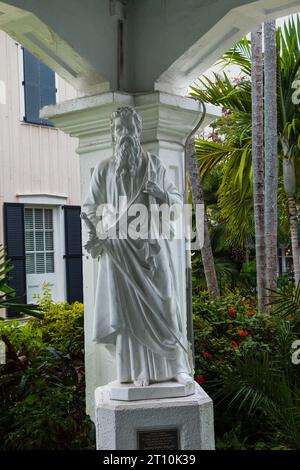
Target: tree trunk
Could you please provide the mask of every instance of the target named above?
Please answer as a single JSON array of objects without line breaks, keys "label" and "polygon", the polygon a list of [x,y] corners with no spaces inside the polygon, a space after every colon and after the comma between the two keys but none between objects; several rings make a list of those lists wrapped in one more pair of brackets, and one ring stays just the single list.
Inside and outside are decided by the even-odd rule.
[{"label": "tree trunk", "polygon": [[[205,211],[204,222],[204,243],[201,249],[201,254],[205,275],[207,287],[212,298],[218,298],[220,295],[217,279],[214,262],[208,227],[207,217]],[[201,183],[201,178],[199,174],[199,170],[196,158],[196,151],[193,137],[188,141],[186,160],[189,166],[189,172],[192,195],[194,206],[198,204],[204,204],[204,198]]]},{"label": "tree trunk", "polygon": [[289,196],[288,199],[289,217],[290,223],[291,239],[292,251],[293,261],[294,275],[295,285],[297,286],[299,282],[300,278],[300,264],[299,257],[298,234],[298,226],[297,215],[296,196]]},{"label": "tree trunk", "polygon": [[297,211],[296,188],[296,184],[295,167],[294,158],[290,156],[290,154],[286,139],[283,138],[281,142],[284,156],[283,161],[283,177],[284,189],[288,199],[289,218],[291,237],[293,264],[295,285],[297,286],[299,282],[300,276],[300,253],[298,241],[298,224]]},{"label": "tree trunk", "polygon": [[[278,268],[277,249],[278,214],[277,207],[278,177],[278,165],[277,144],[278,140],[277,133],[277,64],[276,41],[276,25],[275,21],[269,21],[264,23],[264,42],[265,46],[264,59],[264,117],[265,151],[265,204],[264,208],[265,212],[265,245],[266,267],[266,289],[277,290],[277,272]],[[266,295],[267,302],[271,301],[273,297],[271,291],[267,290]]]},{"label": "tree trunk", "polygon": [[256,263],[257,277],[257,291],[258,307],[260,311],[264,311],[266,302],[265,277],[265,271],[266,267],[265,258],[264,216],[264,136],[263,138],[264,130],[263,91],[263,74],[262,51],[262,28],[261,25],[251,36],[252,62],[252,148],[253,170],[253,186],[254,208],[255,230]]}]

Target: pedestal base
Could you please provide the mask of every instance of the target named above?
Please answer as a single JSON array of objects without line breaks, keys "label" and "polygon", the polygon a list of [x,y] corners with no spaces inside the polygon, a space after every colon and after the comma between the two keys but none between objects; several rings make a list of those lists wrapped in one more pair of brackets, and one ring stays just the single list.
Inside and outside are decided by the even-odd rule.
[{"label": "pedestal base", "polygon": [[143,387],[139,387],[132,384],[121,384],[117,382],[112,382],[107,385],[109,389],[109,395],[112,400],[127,401],[132,401],[154,399],[182,397],[192,395],[195,391],[195,387],[194,382],[185,385],[174,381],[170,381],[150,384],[149,386]]},{"label": "pedestal base", "polygon": [[213,404],[210,398],[199,385],[195,383],[195,393],[187,397],[140,400],[136,401],[119,401],[110,399],[110,386],[98,387],[95,392],[97,446],[97,450],[136,450],[140,449],[149,450],[205,450],[214,449]]}]

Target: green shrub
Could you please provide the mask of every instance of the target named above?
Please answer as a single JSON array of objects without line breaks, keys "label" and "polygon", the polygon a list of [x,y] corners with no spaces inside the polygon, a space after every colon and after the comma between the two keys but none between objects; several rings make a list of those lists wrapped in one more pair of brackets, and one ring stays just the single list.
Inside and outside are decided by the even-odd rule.
[{"label": "green shrub", "polygon": [[83,352],[83,304],[54,303],[46,289],[44,297],[39,302],[44,318],[4,322],[0,323],[0,335],[6,346],[6,364],[0,366],[0,449],[24,449],[29,450],[52,449],[94,449],[94,431],[92,423],[85,413],[85,390]]},{"label": "green shrub", "polygon": [[65,302],[54,303],[51,297],[50,289],[46,286],[44,286],[43,293],[43,297],[38,297],[37,299],[41,310],[43,314],[43,321],[41,322],[37,319],[33,319],[33,324],[39,328],[42,333],[44,341],[64,353],[72,355],[83,361],[84,349],[84,335],[83,312],[83,304],[76,302],[72,304]]},{"label": "green shrub", "polygon": [[277,292],[276,300],[269,313],[259,313],[253,308],[252,301],[241,295],[239,291],[227,292],[226,297],[212,301],[207,294],[199,292],[194,298],[195,349],[196,364],[196,379],[207,391],[214,401],[216,438],[217,448],[230,450],[241,449],[300,449],[300,393],[299,370],[291,363],[292,344],[294,340],[300,338],[300,287],[296,291],[286,285]]},{"label": "green shrub", "polygon": [[274,326],[269,314],[258,313],[255,309],[251,300],[241,295],[239,291],[231,292],[227,290],[227,295],[217,300],[211,300],[207,292],[201,292],[193,299],[194,330],[196,371],[196,376],[202,376],[202,383],[214,381],[219,377],[221,370],[226,369],[231,366],[237,357],[241,355],[243,351],[256,349],[269,350],[274,332]]}]

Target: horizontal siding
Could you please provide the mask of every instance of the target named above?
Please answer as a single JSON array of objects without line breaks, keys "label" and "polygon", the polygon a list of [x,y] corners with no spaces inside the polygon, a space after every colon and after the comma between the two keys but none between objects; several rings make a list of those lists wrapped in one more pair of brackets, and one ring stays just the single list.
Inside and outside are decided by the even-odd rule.
[{"label": "horizontal siding", "polygon": [[[69,137],[59,130],[41,126],[29,124],[20,121],[20,111],[21,87],[19,69],[19,52],[18,45],[5,33],[0,30],[0,78],[6,85],[6,104],[0,104],[0,244],[3,240],[3,202],[17,202],[16,193],[44,193],[68,195],[68,204],[79,205],[80,200],[79,158],[76,154],[77,139]],[[76,98],[76,91],[60,77],[58,78],[59,102]]]}]

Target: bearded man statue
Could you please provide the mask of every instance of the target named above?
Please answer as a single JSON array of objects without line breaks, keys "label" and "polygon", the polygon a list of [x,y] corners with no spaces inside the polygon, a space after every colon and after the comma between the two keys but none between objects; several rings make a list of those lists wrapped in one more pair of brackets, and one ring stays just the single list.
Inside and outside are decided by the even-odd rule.
[{"label": "bearded man statue", "polygon": [[[165,168],[158,157],[143,150],[140,143],[142,124],[141,118],[132,107],[121,107],[112,114],[111,127],[114,152],[113,157],[101,162],[94,170],[88,194],[83,206],[83,216],[89,228],[89,240],[85,247],[92,257],[100,259],[94,309],[94,342],[116,345],[117,380],[121,383],[133,383],[137,386],[146,386],[154,382],[173,380],[183,384],[193,383],[190,347],[186,341],[182,325],[177,283],[178,279],[171,254],[170,246],[172,237],[153,237],[148,216],[151,212],[151,207],[163,204],[183,206],[182,197],[172,182],[168,179]],[[142,227],[139,236],[127,229],[133,220],[133,206],[147,209],[147,217],[139,217],[139,223]]]}]

